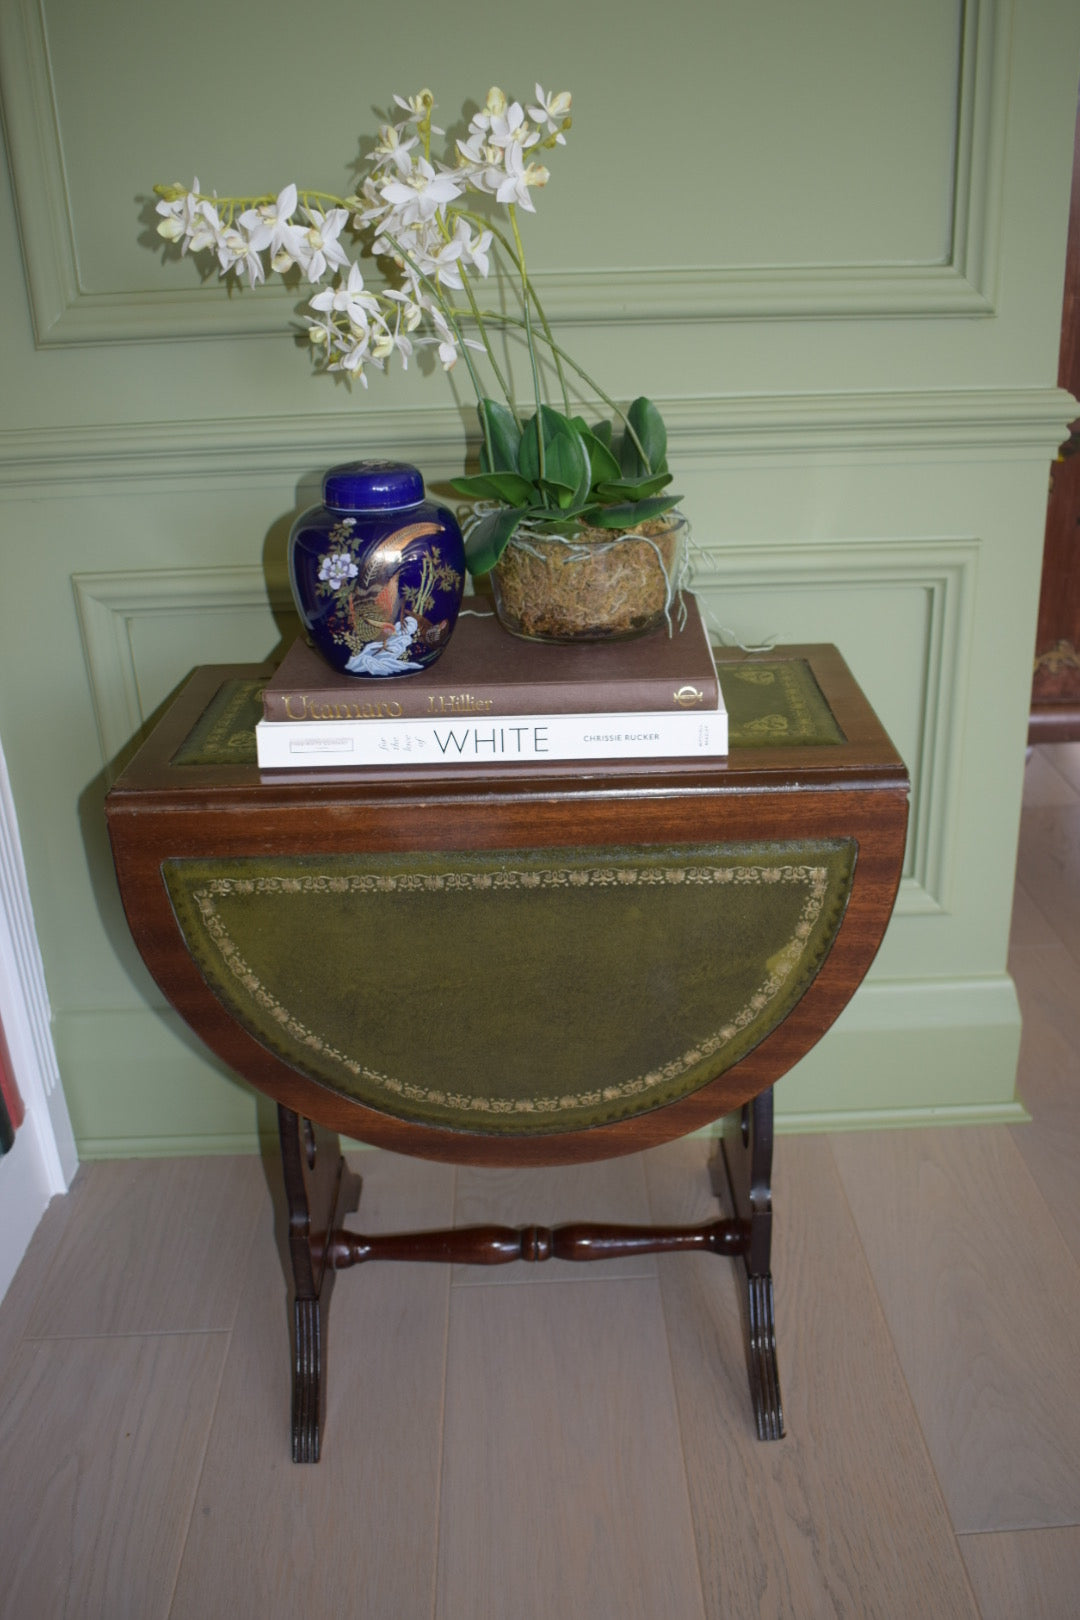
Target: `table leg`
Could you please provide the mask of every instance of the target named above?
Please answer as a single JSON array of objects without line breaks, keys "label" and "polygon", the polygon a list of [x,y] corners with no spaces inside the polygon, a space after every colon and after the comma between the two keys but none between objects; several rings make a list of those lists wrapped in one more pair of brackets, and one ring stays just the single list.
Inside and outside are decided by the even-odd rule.
[{"label": "table leg", "polygon": [[656,1228],[609,1227],[583,1223],[554,1229],[489,1227],[372,1236],[346,1231],[340,1222],[359,1205],[360,1180],[344,1164],[337,1135],[280,1106],[278,1112],[287,1213],[293,1308],[292,1444],[294,1462],[318,1462],[325,1413],[327,1313],[336,1270],[375,1260],[498,1263],[558,1257],[580,1261],[649,1252],[704,1250],[732,1256],[745,1283],[742,1298],[751,1397],[759,1440],[780,1439],[784,1431],[777,1361],[771,1265],[773,1100],[771,1087],[727,1121],[714,1168],[714,1186],[732,1205],[733,1218],[696,1227]]},{"label": "table leg", "polygon": [[773,1095],[771,1086],[726,1123],[719,1157],[736,1220],[748,1228],[748,1242],[740,1260],[735,1260],[745,1284],[742,1300],[751,1398],[759,1440],[782,1439],[784,1430],[776,1347],[773,1284],[771,1273],[771,1176],[773,1137]]},{"label": "table leg", "polygon": [[292,1453],[294,1462],[318,1462],[321,1434],[325,1417],[327,1317],[335,1272],[326,1260],[326,1238],[358,1204],[361,1180],[346,1167],[337,1135],[279,1105],[278,1118],[288,1219],[288,1236],[293,1304],[292,1377]]}]

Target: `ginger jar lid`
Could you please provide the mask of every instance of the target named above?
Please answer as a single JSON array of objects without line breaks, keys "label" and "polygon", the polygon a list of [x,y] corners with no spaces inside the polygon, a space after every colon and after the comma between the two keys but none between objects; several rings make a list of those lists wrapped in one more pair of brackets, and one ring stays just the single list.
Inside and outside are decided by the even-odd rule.
[{"label": "ginger jar lid", "polygon": [[324,503],[329,508],[342,511],[381,511],[398,509],[417,505],[424,500],[423,478],[418,469],[406,463],[390,461],[357,461],[339,465],[328,470],[324,476],[322,486]]}]

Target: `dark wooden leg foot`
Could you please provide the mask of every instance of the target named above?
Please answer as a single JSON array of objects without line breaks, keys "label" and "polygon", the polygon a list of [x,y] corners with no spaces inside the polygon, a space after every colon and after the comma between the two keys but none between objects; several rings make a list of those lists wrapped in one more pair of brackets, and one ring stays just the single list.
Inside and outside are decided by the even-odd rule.
[{"label": "dark wooden leg foot", "polygon": [[321,1300],[317,1299],[298,1299],[294,1300],[293,1315],[293,1361],[291,1418],[292,1458],[295,1463],[319,1461],[321,1433],[325,1412],[325,1391]]},{"label": "dark wooden leg foot", "polygon": [[771,1275],[747,1275],[747,1355],[752,1407],[753,1405],[758,1440],[776,1440],[783,1437],[784,1429],[776,1350],[773,1284]]},{"label": "dark wooden leg foot", "polygon": [[736,1220],[746,1224],[749,1239],[742,1257],[736,1260],[745,1284],[742,1298],[750,1391],[758,1439],[773,1440],[782,1438],[784,1431],[776,1346],[773,1285],[771,1271],[773,1097],[771,1087],[743,1108],[722,1137],[721,1163]]},{"label": "dark wooden leg foot", "polygon": [[344,1163],[337,1136],[279,1106],[278,1115],[288,1219],[288,1243],[293,1301],[292,1416],[292,1454],[294,1462],[318,1462],[325,1419],[327,1318],[335,1271],[326,1263],[326,1237],[358,1203],[360,1183]]}]

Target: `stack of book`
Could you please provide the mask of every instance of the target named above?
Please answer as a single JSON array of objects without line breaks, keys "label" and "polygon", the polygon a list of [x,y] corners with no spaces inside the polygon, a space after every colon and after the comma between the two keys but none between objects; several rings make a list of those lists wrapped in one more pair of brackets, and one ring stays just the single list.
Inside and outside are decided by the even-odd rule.
[{"label": "stack of book", "polygon": [[490,611],[462,612],[445,653],[429,668],[404,676],[365,680],[334,672],[302,638],[293,644],[263,693],[263,719],[256,726],[258,764],[264,768],[382,767],[391,764],[506,764],[518,762],[717,756],[728,750],[728,720],[714,659],[696,600],[686,593],[687,618],[683,628],[621,643],[555,646],[530,642],[508,635]]}]

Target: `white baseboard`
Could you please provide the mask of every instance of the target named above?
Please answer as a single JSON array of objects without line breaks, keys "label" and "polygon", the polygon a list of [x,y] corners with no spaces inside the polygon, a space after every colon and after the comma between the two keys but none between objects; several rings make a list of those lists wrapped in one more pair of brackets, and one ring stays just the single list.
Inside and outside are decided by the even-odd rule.
[{"label": "white baseboard", "polygon": [[28,1116],[16,1134],[14,1145],[0,1162],[0,1300],[4,1296],[27,1249],[38,1224],[54,1193],[46,1157],[42,1151],[36,1120]]}]

